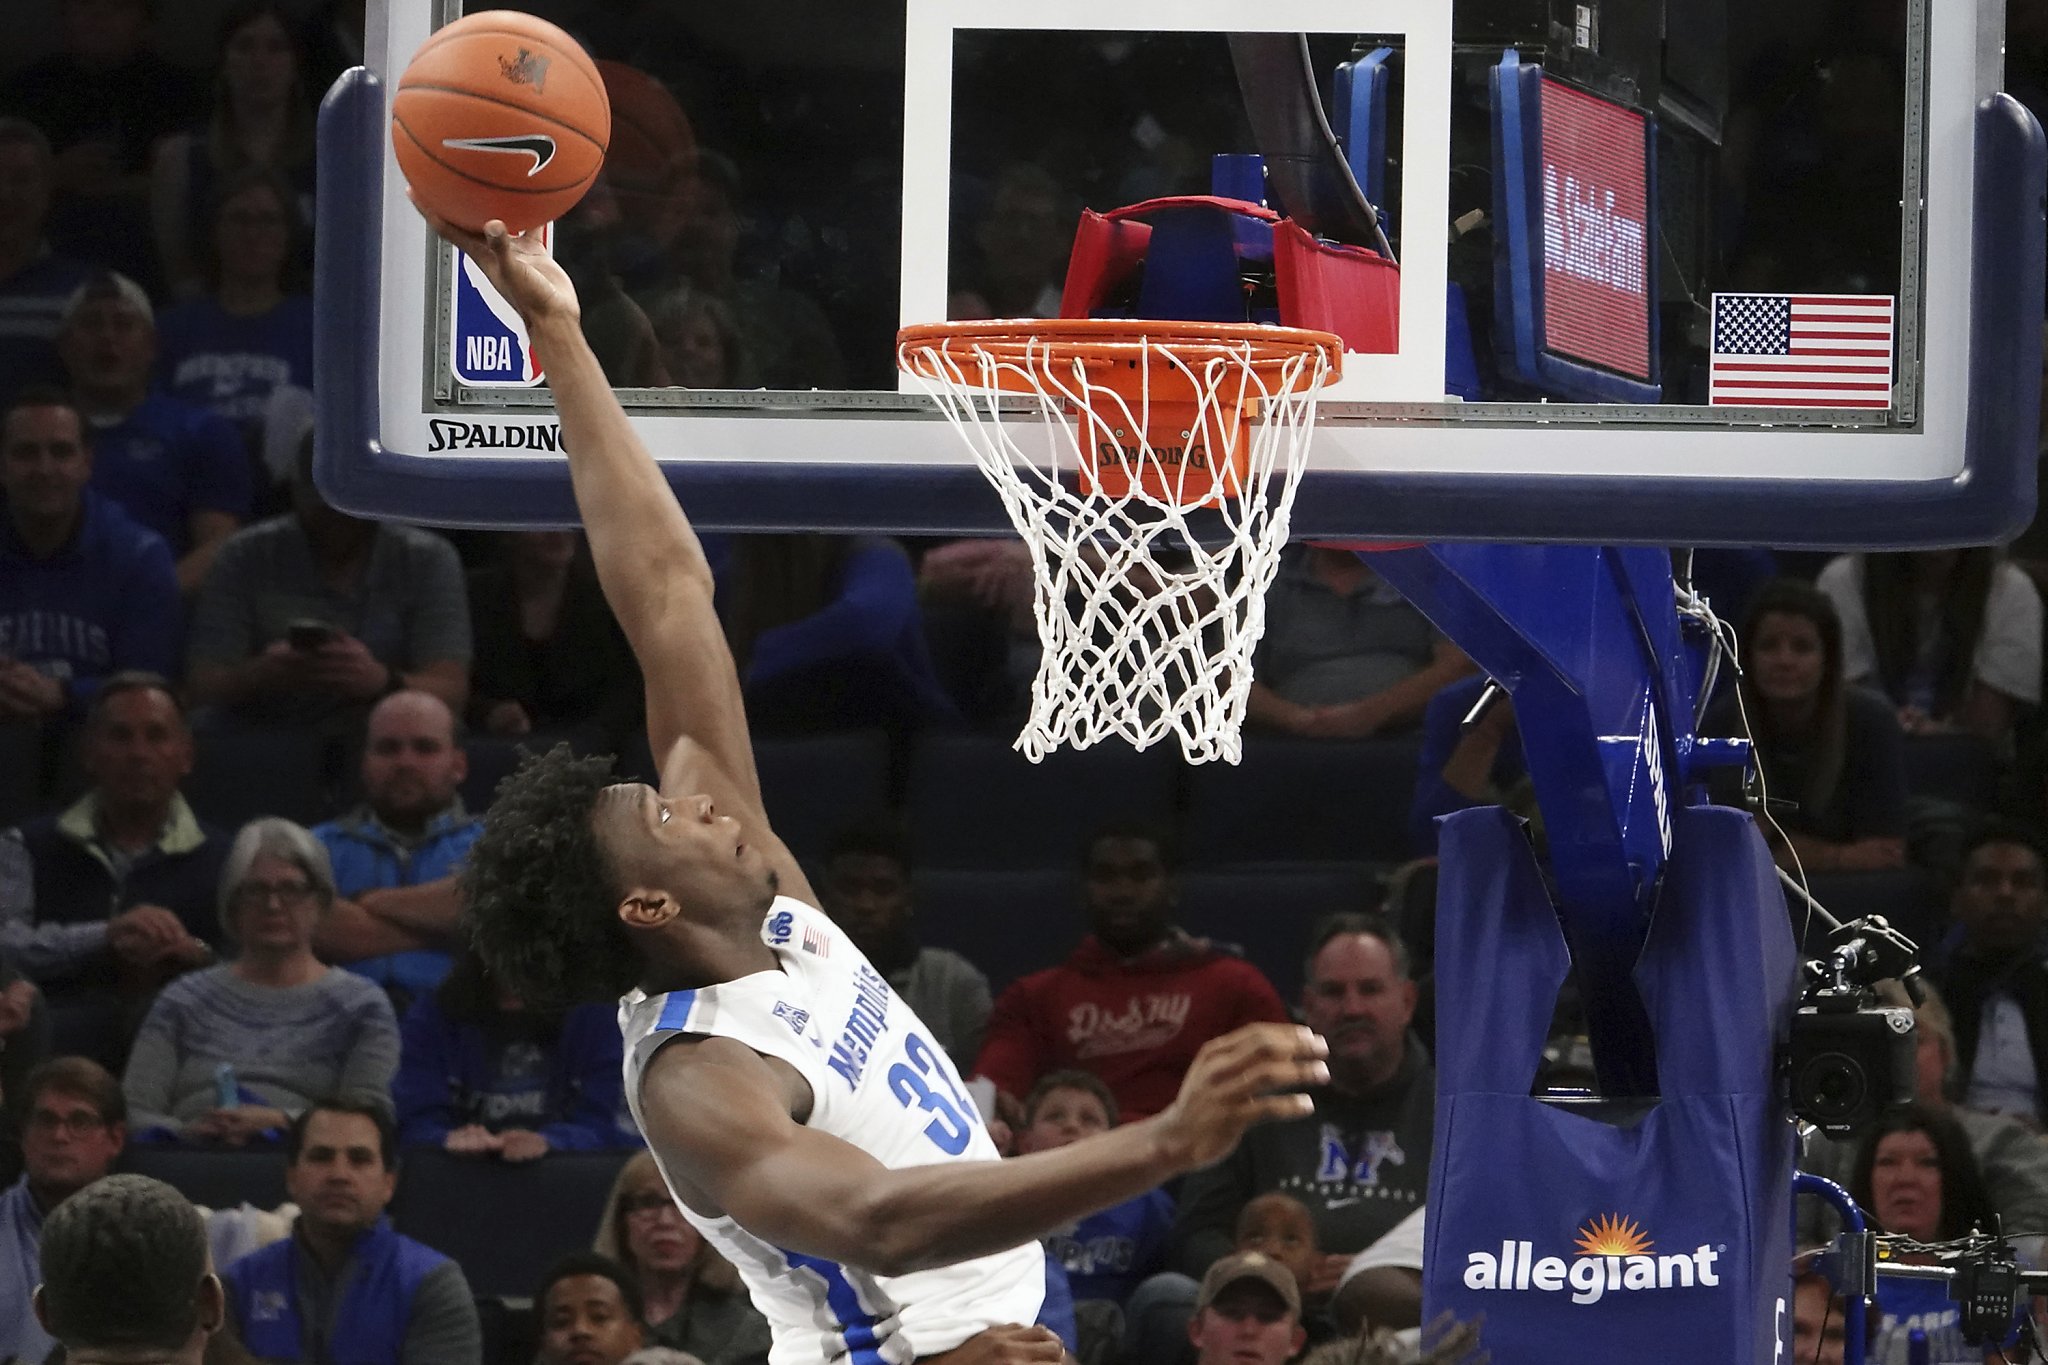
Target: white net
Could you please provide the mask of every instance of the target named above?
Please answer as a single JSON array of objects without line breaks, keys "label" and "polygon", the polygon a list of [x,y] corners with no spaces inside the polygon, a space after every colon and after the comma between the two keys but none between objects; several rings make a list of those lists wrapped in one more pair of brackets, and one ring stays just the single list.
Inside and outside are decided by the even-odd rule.
[{"label": "white net", "polygon": [[[1141,750],[1173,736],[1190,762],[1239,761],[1255,648],[1265,629],[1264,599],[1284,547],[1321,389],[1341,360],[1335,337],[1276,328],[1218,327],[1232,337],[1151,332],[1073,344],[1078,322],[1054,324],[906,329],[898,362],[933,395],[996,489],[1031,555],[1036,581],[1033,607],[1043,650],[1032,688],[1030,717],[1015,746],[1034,762],[1061,745],[1080,750],[1117,735]],[[1128,484],[1108,465],[1101,481],[1086,476],[1098,453],[1129,470]],[[1212,481],[1223,496],[1203,498]]]}]

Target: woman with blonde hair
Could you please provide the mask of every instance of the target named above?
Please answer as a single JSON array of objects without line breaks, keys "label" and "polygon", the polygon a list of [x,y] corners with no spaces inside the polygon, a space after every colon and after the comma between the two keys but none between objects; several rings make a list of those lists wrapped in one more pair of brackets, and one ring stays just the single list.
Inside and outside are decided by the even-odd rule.
[{"label": "woman with blonde hair", "polygon": [[643,1300],[651,1341],[698,1356],[707,1365],[766,1365],[771,1339],[769,1324],[753,1306],[734,1268],[684,1220],[649,1153],[639,1152],[625,1164],[613,1186],[592,1249],[622,1264],[634,1278]]},{"label": "woman with blonde hair", "polygon": [[369,1100],[386,1106],[399,1052],[395,1015],[386,994],[370,980],[322,962],[313,951],[314,930],[337,894],[325,847],[300,825],[270,817],[245,824],[230,847],[221,878],[218,905],[221,928],[237,951],[230,962],[181,977],[162,990],[134,1043],[123,1084],[135,1133],[232,1146],[270,1140],[313,1102],[336,1098]]}]

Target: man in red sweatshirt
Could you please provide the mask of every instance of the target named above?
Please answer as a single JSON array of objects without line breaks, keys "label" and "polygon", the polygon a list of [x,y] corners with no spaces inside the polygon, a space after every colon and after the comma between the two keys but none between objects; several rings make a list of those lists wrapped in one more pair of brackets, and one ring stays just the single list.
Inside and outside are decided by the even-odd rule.
[{"label": "man in red sweatshirt", "polygon": [[1232,953],[1190,936],[1172,922],[1175,900],[1170,847],[1164,834],[1136,822],[1119,822],[1099,829],[1084,846],[1084,899],[1091,931],[1063,964],[1026,976],[1001,993],[989,1020],[975,1068],[1013,1102],[1028,1093],[1039,1076],[1072,1067],[1092,1072],[1109,1085],[1125,1121],[1148,1116],[1172,1103],[1184,1073],[1203,1043],[1249,1022],[1289,1020],[1286,1006],[1258,969]]}]

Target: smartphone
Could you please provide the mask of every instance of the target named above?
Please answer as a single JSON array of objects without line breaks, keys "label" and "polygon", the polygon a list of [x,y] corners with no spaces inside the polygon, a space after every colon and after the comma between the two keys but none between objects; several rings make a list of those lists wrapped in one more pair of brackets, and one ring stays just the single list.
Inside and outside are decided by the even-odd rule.
[{"label": "smartphone", "polygon": [[336,638],[337,632],[334,627],[323,622],[308,620],[299,620],[289,624],[287,628],[287,639],[292,649],[303,652],[315,652]]}]

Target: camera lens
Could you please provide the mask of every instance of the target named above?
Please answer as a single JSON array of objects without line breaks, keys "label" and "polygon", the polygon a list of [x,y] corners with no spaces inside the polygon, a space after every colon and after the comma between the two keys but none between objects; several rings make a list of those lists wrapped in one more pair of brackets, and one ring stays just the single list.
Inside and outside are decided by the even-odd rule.
[{"label": "camera lens", "polygon": [[1838,1118],[1854,1113],[1864,1102],[1868,1087],[1864,1066],[1839,1051],[1813,1057],[1800,1071],[1795,1089],[1795,1108],[1815,1118]]}]

